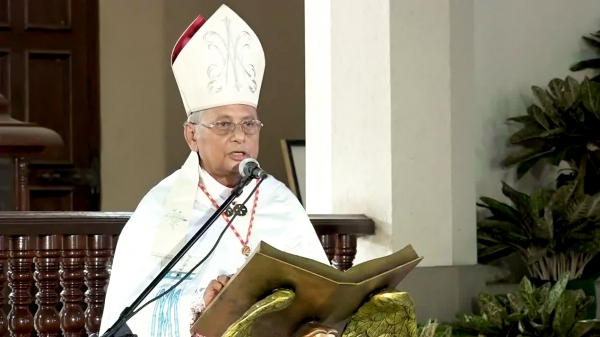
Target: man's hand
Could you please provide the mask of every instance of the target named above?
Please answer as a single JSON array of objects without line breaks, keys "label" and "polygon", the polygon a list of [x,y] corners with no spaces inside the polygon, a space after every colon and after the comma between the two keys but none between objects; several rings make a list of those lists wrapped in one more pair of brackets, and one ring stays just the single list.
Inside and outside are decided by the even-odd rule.
[{"label": "man's hand", "polygon": [[222,275],[216,278],[216,280],[212,280],[209,284],[204,294],[203,298],[206,306],[208,306],[214,299],[218,293],[222,290],[229,280],[231,278],[228,276]]}]

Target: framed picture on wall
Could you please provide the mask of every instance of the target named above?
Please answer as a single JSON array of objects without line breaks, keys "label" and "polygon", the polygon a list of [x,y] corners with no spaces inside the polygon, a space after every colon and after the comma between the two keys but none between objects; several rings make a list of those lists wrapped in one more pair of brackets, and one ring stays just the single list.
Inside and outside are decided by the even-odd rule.
[{"label": "framed picture on wall", "polygon": [[281,142],[282,149],[287,178],[290,189],[297,197],[303,206],[305,207],[305,197],[306,161],[305,140],[294,140],[282,139]]}]

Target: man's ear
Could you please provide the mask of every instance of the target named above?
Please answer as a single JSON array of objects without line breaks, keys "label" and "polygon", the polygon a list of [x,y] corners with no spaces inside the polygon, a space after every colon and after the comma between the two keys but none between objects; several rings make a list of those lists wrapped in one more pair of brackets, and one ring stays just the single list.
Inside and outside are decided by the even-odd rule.
[{"label": "man's ear", "polygon": [[196,137],[197,137],[196,133],[197,129],[196,126],[188,123],[187,122],[184,126],[184,137],[191,151],[197,152],[198,151],[198,147],[196,141]]}]

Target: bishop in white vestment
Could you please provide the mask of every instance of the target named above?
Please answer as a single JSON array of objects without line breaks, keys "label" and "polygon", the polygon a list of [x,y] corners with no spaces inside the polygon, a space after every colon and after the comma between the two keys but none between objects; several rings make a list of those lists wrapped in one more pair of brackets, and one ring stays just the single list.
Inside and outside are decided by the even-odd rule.
[{"label": "bishop in white vestment", "polygon": [[[113,262],[101,326],[100,335],[111,327],[125,307],[130,305],[135,299],[177,252],[202,226],[231,193],[232,189],[240,180],[238,166],[243,159],[257,157],[260,131],[263,125],[258,118],[257,108],[265,67],[264,52],[257,36],[247,24],[227,6],[223,5],[207,20],[199,16],[185,31],[173,49],[171,64],[187,115],[183,133],[192,152],[181,168],[155,186],[142,200],[120,235]],[[210,257],[178,286],[141,310],[126,323],[133,333],[145,337],[187,337],[191,335],[190,328],[212,298],[206,290],[218,291],[219,280],[234,275],[245,262],[251,252],[261,240],[281,250],[330,264],[305,210],[287,187],[272,177],[268,177],[251,196],[257,181],[251,182],[234,202],[231,208],[219,218],[142,303],[162,294],[179,280],[211,250],[233,214],[237,216]]]}]

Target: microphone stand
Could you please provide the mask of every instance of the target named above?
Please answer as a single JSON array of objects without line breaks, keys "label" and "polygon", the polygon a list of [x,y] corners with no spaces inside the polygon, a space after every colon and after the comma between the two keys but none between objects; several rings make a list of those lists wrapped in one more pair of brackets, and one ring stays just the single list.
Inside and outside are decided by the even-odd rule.
[{"label": "microphone stand", "polygon": [[[240,196],[244,188],[253,180],[253,176],[247,176],[242,178],[239,184],[233,189],[231,194],[225,201],[211,216],[200,229],[181,249],[161,271],[132,303],[132,304],[124,309],[117,320],[101,337],[121,337],[114,334],[130,319],[133,312],[169,272],[183,257],[191,248],[205,233],[233,201],[236,198]],[[128,334],[125,336],[137,336],[132,334]]]}]

